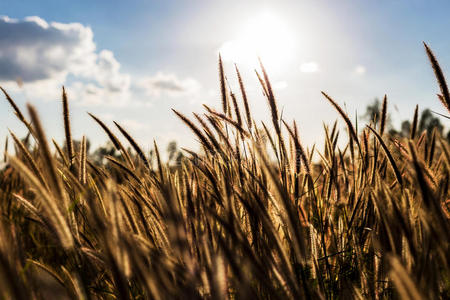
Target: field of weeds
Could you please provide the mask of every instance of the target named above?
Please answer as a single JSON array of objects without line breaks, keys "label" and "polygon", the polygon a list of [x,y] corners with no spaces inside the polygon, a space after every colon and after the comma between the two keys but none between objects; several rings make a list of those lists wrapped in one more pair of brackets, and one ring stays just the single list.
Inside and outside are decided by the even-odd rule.
[{"label": "field of weeds", "polygon": [[[190,116],[174,111],[181,121],[192,130],[200,145],[200,151],[185,150],[177,165],[162,162],[156,143],[151,154],[145,152],[120,124],[108,125],[92,115],[121,156],[108,156],[101,162],[90,161],[85,138],[76,146],[71,136],[69,101],[64,90],[62,96],[66,142],[61,146],[47,137],[43,128],[45,124],[33,106],[27,105],[28,115],[2,90],[13,111],[30,133],[21,139],[11,132],[9,148],[14,147],[14,155],[5,155],[7,165],[0,172],[0,295],[5,299],[367,299],[450,299],[450,221],[449,217],[450,145],[436,130],[429,132],[418,130],[418,108],[412,118],[409,137],[393,136],[386,132],[387,98],[383,101],[378,118],[365,125],[353,123],[335,99],[323,92],[324,100],[334,107],[347,130],[340,130],[336,122],[323,128],[324,149],[305,148],[295,122],[281,119],[269,78],[262,64],[258,77],[271,112],[271,125],[253,119],[245,88],[245,80],[236,68],[240,91],[229,91],[221,59],[219,73],[222,102],[218,110],[205,106],[205,111]],[[438,96],[450,114],[450,94],[441,69],[431,50],[424,45],[441,92]]]}]

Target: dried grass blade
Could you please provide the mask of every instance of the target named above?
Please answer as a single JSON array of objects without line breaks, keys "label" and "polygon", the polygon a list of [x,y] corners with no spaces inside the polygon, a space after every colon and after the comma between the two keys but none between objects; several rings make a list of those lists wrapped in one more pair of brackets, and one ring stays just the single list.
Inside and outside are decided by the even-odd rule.
[{"label": "dried grass blade", "polygon": [[136,152],[141,160],[142,160],[147,168],[150,168],[150,166],[147,158],[142,150],[137,143],[128,133],[128,132],[123,129],[115,120],[114,123],[116,126],[124,136],[129,142]]},{"label": "dried grass blade", "polygon": [[281,133],[279,122],[279,114],[276,101],[273,92],[269,78],[267,73],[263,65],[261,60],[259,58],[259,61],[262,71],[264,79],[265,86],[267,90],[267,96],[271,110],[272,120],[274,127],[278,135],[282,134]]},{"label": "dried grass blade", "polygon": [[120,162],[118,161],[114,158],[110,156],[106,156],[105,158],[118,167],[133,178],[138,182],[140,182],[139,178],[134,174],[134,172]]},{"label": "dried grass blade", "polygon": [[8,145],[9,139],[8,141],[8,136],[6,136],[4,150],[4,155],[3,162],[5,163],[7,162],[8,150]]},{"label": "dried grass blade", "polygon": [[251,135],[246,131],[246,130],[242,128],[239,123],[229,118],[223,114],[217,112],[213,112],[211,113],[218,117],[222,119],[228,123],[229,123],[235,127],[240,133],[248,137]]},{"label": "dried grass blade", "polygon": [[6,91],[0,86],[0,89],[3,93],[15,112],[20,121],[22,121],[27,127],[28,129],[29,125],[29,124],[20,110],[16,104]]},{"label": "dried grass blade", "polygon": [[223,112],[226,116],[227,113],[228,105],[227,93],[225,79],[225,75],[224,70],[223,63],[220,53],[219,56],[219,68],[220,86],[222,102],[222,106]]},{"label": "dried grass blade", "polygon": [[440,88],[442,97],[443,98],[441,101],[443,105],[444,105],[448,112],[450,112],[450,95],[446,81],[442,70],[435,56],[431,50],[425,42],[424,41],[424,46],[430,62],[431,64]]},{"label": "dried grass blade", "polygon": [[102,121],[92,114],[88,113],[102,128],[106,133],[117,150],[121,152],[124,156],[128,164],[134,169],[134,165],[128,153],[123,146],[120,141],[110,130]]},{"label": "dried grass blade", "polygon": [[352,137],[357,143],[359,146],[359,143],[357,135],[352,123],[348,116],[338,104],[329,96],[324,92],[322,90],[322,95],[332,104],[344,120],[345,121],[348,128],[349,132]]},{"label": "dried grass blade", "polygon": [[45,182],[44,178],[35,161],[31,155],[28,150],[19,139],[15,136],[13,132],[9,131],[15,143],[19,148],[25,157],[32,170],[35,174],[41,183],[48,189],[48,187]]},{"label": "dried grass blade", "polygon": [[235,67],[238,79],[240,89],[243,100],[246,117],[248,128],[250,131],[252,127],[252,121],[250,109],[244,84],[240,73],[238,68],[236,64]]},{"label": "dried grass blade", "polygon": [[396,178],[400,185],[403,186],[403,182],[401,174],[389,150],[384,142],[382,138],[372,127],[368,126],[367,126],[374,134],[382,147],[387,157],[394,172]]},{"label": "dried grass blade", "polygon": [[385,95],[383,100],[381,112],[380,127],[380,136],[383,136],[384,131],[385,131],[387,116],[387,95]]},{"label": "dried grass blade", "polygon": [[214,149],[213,148],[201,131],[196,125],[185,116],[177,111],[173,109],[171,110],[189,127],[200,140],[200,141],[206,149],[214,153]]},{"label": "dried grass blade", "polygon": [[417,131],[418,119],[418,105],[416,105],[414,113],[413,121],[411,127],[410,139],[414,139]]},{"label": "dried grass blade", "polygon": [[39,142],[39,148],[43,157],[46,167],[47,171],[50,181],[50,186],[54,191],[59,199],[64,199],[61,183],[60,179],[57,173],[56,168],[54,164],[54,160],[51,154],[50,150],[44,130],[42,126],[36,110],[32,105],[28,104],[28,110],[30,114],[33,123],[37,138]]},{"label": "dried grass blade", "polygon": [[86,139],[84,135],[82,138],[80,150],[79,161],[79,179],[80,181],[83,185],[86,184],[86,180],[87,176],[86,171],[86,160],[87,158]]},{"label": "dried grass blade", "polygon": [[300,158],[302,160],[305,170],[308,175],[310,175],[310,167],[309,162],[302,145],[301,144],[298,135],[296,132],[298,130],[294,129],[296,131],[295,132],[291,129],[285,121],[283,119],[282,123],[283,122],[289,133],[294,141],[295,145],[296,152],[296,156],[295,158],[296,160]]},{"label": "dried grass blade", "polygon": [[71,169],[73,165],[73,161],[75,157],[73,146],[71,131],[69,115],[69,108],[67,95],[64,87],[63,85],[62,92],[63,111],[64,125],[66,141],[66,145],[69,159],[70,167]]}]

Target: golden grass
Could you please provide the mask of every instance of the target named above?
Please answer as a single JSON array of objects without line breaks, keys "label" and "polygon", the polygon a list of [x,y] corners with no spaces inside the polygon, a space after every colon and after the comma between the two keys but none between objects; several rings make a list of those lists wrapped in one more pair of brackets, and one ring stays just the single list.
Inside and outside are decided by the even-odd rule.
[{"label": "golden grass", "polygon": [[[387,97],[383,99],[378,129],[373,123],[359,131],[335,100],[323,93],[349,128],[345,143],[336,123],[331,127],[325,126],[323,151],[314,148],[305,152],[295,121],[290,125],[280,117],[268,75],[261,64],[261,76],[256,72],[269,105],[274,132],[264,123],[259,128],[252,117],[243,81],[236,66],[241,99],[227,87],[224,66],[219,57],[219,73],[223,113],[206,106],[203,114],[194,114],[194,121],[174,110],[176,115],[192,130],[202,147],[200,151],[186,150],[186,157],[176,166],[162,162],[156,142],[150,158],[124,128],[114,123],[133,149],[126,150],[117,136],[97,117],[90,115],[103,129],[121,156],[107,156],[104,162],[91,161],[84,136],[79,147],[72,147],[68,98],[63,90],[63,115],[68,156],[55,141],[57,156],[51,152],[43,126],[34,107],[28,107],[32,123],[28,122],[8,94],[2,89],[17,116],[27,127],[35,142],[22,141],[11,132],[16,148],[15,156],[7,158],[8,166],[0,172],[0,296],[6,299],[76,298],[81,299],[365,299],[446,299],[450,298],[449,231],[450,144],[435,130],[431,135],[417,130],[417,106],[410,137],[394,137],[385,132],[387,115]],[[445,107],[448,94],[443,73],[430,49],[425,46],[440,87]],[[310,160],[315,153],[320,158],[316,163]],[[246,125],[240,109],[239,105],[244,107]],[[354,142],[358,145],[358,153],[353,152]]]}]

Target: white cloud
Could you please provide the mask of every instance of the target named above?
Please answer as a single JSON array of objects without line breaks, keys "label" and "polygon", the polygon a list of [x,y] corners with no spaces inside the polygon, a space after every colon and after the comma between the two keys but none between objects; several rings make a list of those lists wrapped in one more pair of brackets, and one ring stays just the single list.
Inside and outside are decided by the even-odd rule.
[{"label": "white cloud", "polygon": [[44,20],[36,16],[32,17],[28,17],[22,20],[11,19],[7,17],[0,17],[0,80],[5,81],[11,81],[20,78],[25,82],[29,82],[67,75],[67,73],[79,74],[81,72],[87,72],[96,61],[95,46],[93,39],[93,33],[91,29],[78,23],[63,24],[61,23],[53,23],[49,24]]},{"label": "white cloud", "polygon": [[310,62],[302,63],[300,66],[300,71],[304,73],[314,73],[319,71],[319,66],[317,62],[312,61]]},{"label": "white cloud", "polygon": [[360,65],[359,65],[355,67],[354,72],[358,75],[364,75],[366,72],[366,68],[364,66]]},{"label": "white cloud", "polygon": [[110,113],[99,113],[95,115],[100,118],[103,121],[107,120],[108,121],[114,120],[114,114]]},{"label": "white cloud", "polygon": [[287,82],[283,81],[279,81],[281,82],[277,82],[273,84],[273,88],[279,90],[281,90],[286,89],[288,85]]},{"label": "white cloud", "polygon": [[42,101],[46,101],[61,100],[62,89],[61,88],[65,80],[65,76],[55,76],[54,78],[50,78],[46,79],[38,80],[31,82],[22,83],[20,80],[16,81],[10,81],[0,82],[0,84],[6,91],[12,95],[15,93],[22,93],[26,99],[30,100],[34,100],[38,99]]},{"label": "white cloud", "polygon": [[[180,78],[175,75],[158,72],[155,76],[134,78],[135,85],[131,86],[131,75],[121,72],[121,66],[115,57],[113,52],[109,50],[98,51],[94,42],[94,35],[90,27],[77,23],[49,23],[45,20],[37,16],[29,17],[19,20],[0,16],[0,84],[12,93],[16,92],[20,89],[31,100],[56,100],[61,98],[61,87],[65,84],[70,100],[79,105],[90,106],[106,105],[115,107],[127,105],[138,106],[148,106],[152,103],[139,100],[144,94],[158,97],[165,94],[171,97],[194,96],[200,89],[200,84],[193,78]],[[137,127],[135,123],[131,126]]]},{"label": "white cloud", "polygon": [[174,74],[170,74],[159,72],[155,76],[143,78],[137,82],[138,87],[142,88],[147,95],[152,96],[158,97],[162,95],[167,95],[171,97],[177,97],[189,95],[193,95],[199,91],[201,86],[195,79],[191,78],[180,79]]},{"label": "white cloud", "polygon": [[128,89],[122,90],[111,90],[110,88],[102,86],[95,82],[74,81],[65,87],[70,100],[81,106],[102,106],[106,105],[110,107],[138,106],[144,104],[139,101],[134,101],[132,92]]},{"label": "white cloud", "polygon": [[118,119],[116,115],[109,113],[105,112],[107,113],[101,113],[95,114],[100,120],[110,122],[115,121],[125,129],[128,130],[137,131],[148,128],[148,125],[140,121],[133,119]]},{"label": "white cloud", "polygon": [[139,121],[132,119],[125,119],[118,123],[121,125],[123,125],[124,128],[129,129],[133,131],[137,131],[148,128],[147,124],[145,124]]},{"label": "white cloud", "polygon": [[149,128],[149,124],[145,121],[135,119],[121,118],[116,114],[105,112],[103,113],[94,113],[94,115],[107,124],[108,127],[114,131],[119,132],[115,125],[114,125],[113,121],[117,122],[120,126],[128,132],[133,138],[137,138],[139,141],[139,136],[133,136],[139,134],[145,134],[144,130]]},{"label": "white cloud", "polygon": [[110,91],[114,92],[125,91],[129,89],[130,83],[130,76],[127,74],[123,74],[119,72],[120,66],[119,62],[114,58],[114,53],[108,50],[104,50],[99,53],[96,68],[95,67],[96,74],[94,75],[99,83],[104,87]]},{"label": "white cloud", "polygon": [[129,100],[130,75],[120,72],[120,64],[115,58],[113,52],[104,49],[98,53],[93,38],[93,33],[91,29],[79,23],[48,23],[40,17],[34,16],[19,20],[6,17],[0,17],[0,81],[2,85],[12,87],[14,92],[18,86],[10,83],[17,81],[23,82],[23,89],[26,95],[33,99],[55,100],[60,98],[62,85],[66,83],[67,75],[72,75],[74,79],[68,88],[72,100],[78,103],[87,105],[96,104],[122,105]]}]

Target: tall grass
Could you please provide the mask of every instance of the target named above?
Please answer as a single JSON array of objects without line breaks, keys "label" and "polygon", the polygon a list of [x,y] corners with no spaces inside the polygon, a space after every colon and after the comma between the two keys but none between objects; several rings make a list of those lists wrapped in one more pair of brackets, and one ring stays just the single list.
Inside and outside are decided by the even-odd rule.
[{"label": "tall grass", "polygon": [[[347,126],[348,139],[340,132],[337,125],[325,126],[323,150],[304,150],[297,126],[281,118],[267,72],[261,63],[261,87],[268,101],[274,131],[264,123],[259,128],[252,116],[243,81],[236,66],[241,98],[227,87],[224,65],[219,58],[219,75],[222,98],[221,113],[206,106],[204,114],[194,114],[194,120],[175,110],[176,116],[193,131],[201,146],[201,151],[186,150],[185,159],[175,166],[162,162],[156,143],[152,157],[147,156],[127,131],[116,122],[116,127],[133,148],[125,149],[120,140],[104,122],[91,114],[95,122],[101,126],[121,156],[107,158],[106,163],[90,161],[84,136],[79,148],[72,146],[69,112],[69,99],[63,90],[63,101],[67,156],[55,141],[58,156],[52,153],[36,109],[28,105],[31,122],[26,119],[9,95],[2,89],[17,116],[28,128],[35,142],[22,141],[12,133],[16,154],[7,158],[8,166],[0,172],[0,296],[7,299],[47,299],[51,298],[104,299],[354,299],[420,299],[446,299],[450,298],[449,234],[450,230],[449,211],[450,155],[449,143],[436,132],[431,135],[417,133],[417,107],[410,137],[398,139],[386,134],[387,98],[383,101],[378,128],[374,122],[360,132],[335,100],[323,93]],[[430,49],[425,46],[441,90],[441,97],[447,109],[448,92],[443,73]],[[244,107],[246,125],[241,115],[240,104]],[[316,163],[311,160],[314,154],[321,158]]]}]

